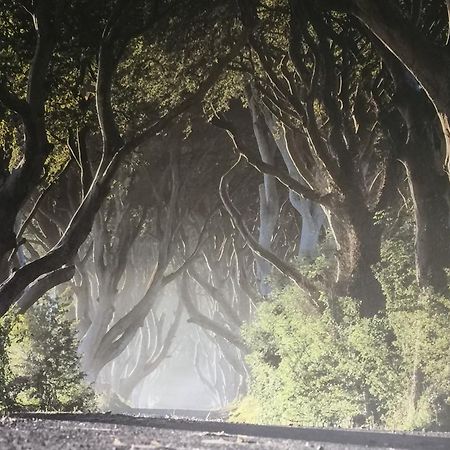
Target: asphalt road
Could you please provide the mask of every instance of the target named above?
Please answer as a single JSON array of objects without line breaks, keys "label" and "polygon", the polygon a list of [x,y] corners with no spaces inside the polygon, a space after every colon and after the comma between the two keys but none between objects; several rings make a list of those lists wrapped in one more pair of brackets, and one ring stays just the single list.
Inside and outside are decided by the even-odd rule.
[{"label": "asphalt road", "polygon": [[43,414],[22,414],[0,418],[0,450],[50,450],[57,449],[80,450],[95,450],[194,449],[273,449],[320,450],[397,449],[415,449],[450,450],[450,434],[411,434],[289,427],[274,427],[234,424],[217,421],[191,421],[178,419],[134,417],[119,415]]}]

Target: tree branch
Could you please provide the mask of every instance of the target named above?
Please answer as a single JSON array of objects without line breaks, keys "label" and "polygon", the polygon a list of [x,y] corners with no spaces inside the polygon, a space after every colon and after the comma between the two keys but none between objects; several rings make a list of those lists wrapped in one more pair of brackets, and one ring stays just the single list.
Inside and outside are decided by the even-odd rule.
[{"label": "tree branch", "polygon": [[274,254],[263,247],[254,239],[244,222],[238,210],[234,207],[228,193],[229,179],[233,171],[240,162],[240,157],[229,171],[222,176],[220,184],[220,194],[223,202],[235,225],[253,252],[270,263],[283,274],[295,282],[300,289],[307,294],[312,306],[317,310],[322,310],[317,301],[324,288],[313,282],[299,272],[291,265],[283,261]]},{"label": "tree branch", "polygon": [[272,165],[265,163],[259,159],[252,156],[251,154],[238,139],[236,131],[231,123],[223,119],[216,118],[211,121],[214,125],[227,131],[233,143],[235,148],[240,155],[244,157],[246,161],[261,173],[271,175],[278,179],[283,185],[300,195],[310,200],[321,204],[326,207],[332,207],[335,203],[337,201],[332,193],[322,194],[309,188],[291,176],[286,172]]},{"label": "tree branch", "polygon": [[74,276],[75,270],[75,266],[65,266],[41,277],[28,287],[22,296],[17,302],[18,314],[23,314],[48,291],[56,286],[68,281]]}]

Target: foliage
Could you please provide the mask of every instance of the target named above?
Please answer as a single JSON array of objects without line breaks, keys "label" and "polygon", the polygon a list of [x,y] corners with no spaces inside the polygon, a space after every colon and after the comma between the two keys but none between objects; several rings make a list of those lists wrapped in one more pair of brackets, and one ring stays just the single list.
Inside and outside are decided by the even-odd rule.
[{"label": "foliage", "polygon": [[448,331],[448,325],[450,317],[450,298],[443,295],[437,295],[430,289],[422,289],[418,287],[413,269],[414,259],[412,240],[407,238],[413,233],[412,226],[409,222],[405,222],[393,238],[385,240],[382,250],[382,262],[377,269],[388,303],[390,325],[396,338],[397,353],[402,360],[402,364],[406,377],[402,394],[396,401],[391,410],[391,414],[386,418],[387,425],[393,428],[448,428],[450,424],[450,337]]},{"label": "foliage", "polygon": [[[190,96],[198,89],[199,85],[211,71],[212,66],[227,52],[239,31],[234,9],[220,1],[201,1],[195,3],[180,1],[167,17],[164,14],[154,28],[133,40],[129,47],[128,52],[118,68],[117,79],[113,91],[113,103],[119,125],[124,133],[146,128],[155,118],[166,114],[174,107]],[[241,85],[240,74],[224,74],[206,97],[205,103],[214,103],[215,109],[226,109],[227,101],[235,95]]]},{"label": "foliage", "polygon": [[13,409],[15,405],[14,397],[10,389],[10,382],[13,376],[11,372],[9,355],[8,350],[11,340],[9,334],[11,330],[11,318],[7,316],[0,320],[0,411]]},{"label": "foliage", "polygon": [[274,293],[271,299],[258,307],[256,320],[244,328],[244,335],[251,350],[248,360],[251,371],[251,386],[249,395],[236,409],[232,416],[234,420],[277,424],[355,426],[379,426],[398,429],[448,429],[450,422],[450,337],[447,330],[450,317],[450,300],[418,287],[414,277],[413,253],[406,243],[412,242],[410,222],[399,227],[394,236],[384,240],[382,261],[376,269],[388,302],[386,315],[363,320],[357,316],[356,302],[348,298],[339,298],[332,310],[328,309],[322,314],[311,313],[301,292],[292,283]]},{"label": "foliage", "polygon": [[20,316],[12,322],[10,317],[2,320],[1,338],[2,356],[0,374],[3,389],[0,395],[0,407],[5,410],[21,409],[70,411],[95,409],[94,391],[88,386],[80,369],[80,362],[77,353],[78,344],[73,321],[69,317],[69,304],[63,299],[54,299],[46,297],[31,308],[24,316]]}]

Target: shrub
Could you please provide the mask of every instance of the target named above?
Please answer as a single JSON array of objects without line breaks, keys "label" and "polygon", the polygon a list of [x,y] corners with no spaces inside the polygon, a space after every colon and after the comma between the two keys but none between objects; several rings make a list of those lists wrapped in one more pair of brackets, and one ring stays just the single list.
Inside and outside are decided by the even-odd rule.
[{"label": "shrub", "polygon": [[[80,361],[77,352],[78,343],[73,321],[68,318],[69,304],[63,299],[54,299],[47,297],[37,303],[22,317],[16,318],[13,324],[9,324],[8,332],[4,333],[5,345],[4,358],[1,362],[0,372],[7,378],[5,392],[1,400],[4,409],[29,409],[67,411],[95,409],[95,398],[93,390],[85,383],[84,376],[80,369]],[[3,320],[3,328],[9,322]]]},{"label": "shrub", "polygon": [[302,293],[292,284],[285,285],[267,301],[259,305],[254,321],[243,329],[243,334],[251,350],[248,360],[251,376],[249,396],[235,409],[231,420],[276,424],[359,426],[377,426],[400,429],[450,429],[450,336],[448,332],[450,317],[450,300],[418,286],[415,280],[411,228],[407,223],[397,234],[384,242],[381,262],[376,269],[387,299],[387,311],[383,318],[362,319],[358,317],[354,300],[347,298],[338,299],[331,312],[328,308],[323,314],[312,313]]},{"label": "shrub", "polygon": [[14,376],[11,371],[9,354],[8,350],[10,346],[10,332],[12,327],[11,318],[7,316],[0,320],[0,412],[14,409],[15,405],[15,397],[10,384]]}]

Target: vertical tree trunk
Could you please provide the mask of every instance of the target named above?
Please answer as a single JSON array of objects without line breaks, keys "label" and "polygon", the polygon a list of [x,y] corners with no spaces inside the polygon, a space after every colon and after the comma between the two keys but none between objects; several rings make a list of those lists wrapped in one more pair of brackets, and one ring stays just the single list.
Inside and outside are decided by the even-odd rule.
[{"label": "vertical tree trunk", "polygon": [[302,197],[290,190],[289,197],[292,205],[300,215],[302,220],[298,255],[300,259],[313,260],[318,256],[318,252],[320,233],[325,221],[325,215],[321,206],[320,205]]},{"label": "vertical tree trunk", "polygon": [[[290,190],[289,198],[292,205],[301,217],[302,221],[298,255],[300,259],[314,260],[318,254],[318,250],[320,234],[325,222],[325,214],[321,206],[303,197]],[[270,112],[266,112],[265,117],[266,123],[273,137],[290,176],[298,181],[306,184],[295,164],[287,141],[286,130],[284,126],[277,127],[274,119]]]},{"label": "vertical tree trunk", "polygon": [[[373,265],[380,261],[381,229],[374,222],[371,212],[361,205],[349,203],[347,207],[347,213],[346,217],[331,216],[330,222],[338,247],[338,268],[336,288],[338,296],[349,296],[361,301],[360,314],[364,317],[372,317],[384,311],[386,302],[381,286],[374,273]],[[340,248],[346,249],[341,253]]]},{"label": "vertical tree trunk", "polygon": [[415,243],[416,249],[416,271],[419,284],[425,286],[431,286],[438,292],[443,292],[448,289],[447,280],[445,269],[450,268],[450,236],[449,183],[446,175],[433,168],[429,153],[422,147],[411,146],[404,159],[407,170],[409,184],[414,206],[416,229]]},{"label": "vertical tree trunk", "polygon": [[[260,206],[260,221],[259,236],[258,243],[267,249],[271,248],[272,239],[278,218],[278,210],[275,209],[278,203],[277,199],[274,201],[273,197],[266,197],[266,184],[261,184],[259,188]],[[260,295],[267,296],[271,290],[268,280],[268,276],[270,275],[272,268],[271,264],[267,261],[260,257],[256,257],[256,261],[258,284]],[[265,177],[269,177],[266,174]]]},{"label": "vertical tree trunk", "polygon": [[[269,251],[271,248],[271,244],[279,214],[279,197],[275,177],[265,174],[264,177],[264,183],[259,186],[260,210],[259,244]],[[255,98],[253,94],[249,99],[250,110],[252,115],[253,127],[255,136],[262,161],[273,165],[276,148],[271,138],[263,116],[257,106]],[[265,296],[269,294],[271,290],[267,278],[271,272],[271,264],[262,258],[258,256],[256,260],[257,270],[258,286],[261,295]]]},{"label": "vertical tree trunk", "polygon": [[[390,51],[380,47],[380,53],[391,74],[396,88],[395,103],[404,121],[403,127],[406,133],[392,132],[392,136],[397,136],[400,158],[406,167],[410,191],[414,206],[416,235],[415,239],[416,269],[417,279],[420,285],[433,287],[437,292],[442,292],[448,289],[447,280],[445,269],[450,268],[450,185],[447,174],[442,170],[442,152],[433,135],[435,128],[435,113],[432,105],[421,87]],[[403,124],[399,123],[396,127],[401,128]]]}]

